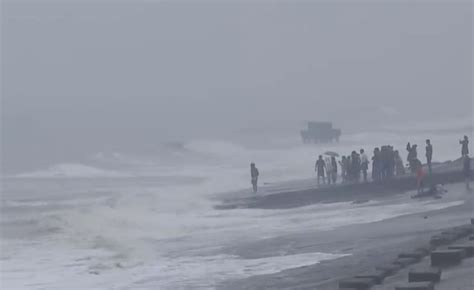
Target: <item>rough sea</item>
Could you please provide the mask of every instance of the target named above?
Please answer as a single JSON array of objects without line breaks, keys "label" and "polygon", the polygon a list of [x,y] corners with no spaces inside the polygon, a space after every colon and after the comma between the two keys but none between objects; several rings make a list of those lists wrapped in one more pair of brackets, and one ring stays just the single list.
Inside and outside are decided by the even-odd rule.
[{"label": "rough sea", "polygon": [[283,252],[277,255],[252,259],[241,257],[228,250],[241,244],[292,233],[301,233],[309,230],[321,232],[346,225],[374,222],[398,216],[457,205],[458,203],[438,200],[416,203],[406,198],[387,203],[372,201],[362,204],[343,203],[319,204],[299,208],[280,210],[244,209],[224,210],[213,209],[227,196],[251,196],[249,162],[255,162],[260,171],[260,194],[268,194],[289,187],[315,187],[314,162],[318,155],[328,150],[346,154],[364,147],[370,155],[374,147],[389,144],[394,145],[406,159],[405,145],[407,141],[418,144],[418,155],[423,159],[425,139],[430,138],[434,147],[434,161],[456,160],[460,154],[459,139],[466,134],[472,135],[472,123],[464,119],[458,122],[444,122],[389,128],[383,130],[345,134],[339,143],[315,145],[301,145],[297,136],[277,141],[279,145],[255,148],[223,140],[197,140],[164,144],[158,154],[150,156],[117,152],[98,152],[83,163],[65,162],[35,171],[2,176],[1,219],[0,285],[2,289],[160,289],[213,288],[216,284],[225,280],[275,272],[341,257],[340,253],[317,252],[303,255]]}]

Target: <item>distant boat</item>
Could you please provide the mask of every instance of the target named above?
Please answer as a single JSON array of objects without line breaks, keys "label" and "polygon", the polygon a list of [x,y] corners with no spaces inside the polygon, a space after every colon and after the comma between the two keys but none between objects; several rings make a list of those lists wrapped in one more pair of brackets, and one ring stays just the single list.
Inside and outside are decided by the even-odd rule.
[{"label": "distant boat", "polygon": [[307,123],[307,129],[301,131],[301,136],[304,143],[321,143],[338,142],[341,135],[341,130],[333,128],[332,122],[316,122],[312,121]]}]

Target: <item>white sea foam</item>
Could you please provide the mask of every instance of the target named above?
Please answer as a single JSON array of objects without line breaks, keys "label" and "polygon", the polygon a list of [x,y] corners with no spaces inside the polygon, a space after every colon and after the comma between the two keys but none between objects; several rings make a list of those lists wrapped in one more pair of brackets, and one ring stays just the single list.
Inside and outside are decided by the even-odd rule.
[{"label": "white sea foam", "polygon": [[23,178],[100,178],[105,177],[114,178],[125,177],[129,177],[130,175],[121,172],[110,170],[101,169],[86,165],[81,164],[67,163],[62,164],[58,164],[44,170],[39,170],[37,171],[18,174],[12,177]]},{"label": "white sea foam", "polygon": [[[404,157],[404,147],[407,141],[420,144],[419,156],[423,155],[422,144],[430,133],[369,132],[354,134],[346,134],[339,144],[297,145],[258,149],[218,140],[199,140],[164,146],[156,156],[134,156],[120,153],[98,154],[86,164],[60,164],[44,170],[17,175],[21,180],[15,179],[15,185],[5,187],[13,192],[2,192],[2,207],[15,209],[2,214],[2,223],[6,226],[34,218],[35,222],[19,230],[37,227],[56,230],[51,235],[33,240],[30,246],[2,243],[2,281],[4,288],[34,288],[63,289],[71,285],[83,288],[157,288],[185,288],[191,285],[201,285],[206,288],[221,280],[274,272],[339,257],[338,253],[312,253],[266,257],[250,260],[224,253],[223,249],[285,234],[328,230],[349,225],[374,222],[399,216],[455,206],[463,203],[451,195],[441,200],[421,201],[411,200],[408,195],[399,196],[388,203],[376,201],[361,204],[341,203],[312,205],[300,208],[276,210],[242,209],[221,211],[212,209],[222,192],[238,190],[237,195],[249,195],[249,161],[255,161],[261,172],[261,183],[273,183],[272,188],[262,188],[261,194],[270,194],[286,187],[277,182],[288,180],[313,178],[315,156],[327,150],[348,154],[353,150],[389,144],[395,145]],[[455,159],[459,156],[458,132],[431,136],[435,149],[435,160]],[[18,195],[16,186],[28,184]],[[306,186],[314,186],[308,180]]]}]

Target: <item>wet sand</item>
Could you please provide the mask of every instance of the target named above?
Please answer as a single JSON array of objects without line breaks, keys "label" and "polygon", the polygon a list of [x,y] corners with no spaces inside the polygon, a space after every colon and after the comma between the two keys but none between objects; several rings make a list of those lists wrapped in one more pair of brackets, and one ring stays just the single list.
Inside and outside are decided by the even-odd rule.
[{"label": "wet sand", "polygon": [[[289,187],[285,189],[280,188],[269,194],[259,194],[244,197],[236,195],[223,201],[222,203],[216,206],[216,209],[252,208],[269,209],[283,209],[299,207],[317,203],[341,202],[359,200],[365,200],[387,196],[411,190],[415,190],[417,187],[415,176],[411,174],[404,175],[377,182],[337,184],[335,185],[323,185],[319,187],[294,188]],[[430,185],[455,183],[464,181],[464,177],[462,173],[462,161],[459,159],[455,161],[450,161],[433,165],[433,174],[425,178],[425,187]],[[296,182],[292,185],[296,187]]]},{"label": "wet sand", "polygon": [[[377,266],[392,262],[400,252],[412,250],[427,244],[431,236],[448,228],[468,223],[473,215],[473,199],[474,193],[465,191],[464,184],[457,183],[445,186],[449,191],[444,199],[448,202],[454,200],[465,201],[462,205],[455,206],[439,210],[402,216],[368,224],[360,224],[342,227],[327,231],[317,231],[276,237],[244,245],[231,249],[227,249],[228,252],[248,259],[270,256],[317,252],[351,255],[334,260],[326,261],[314,265],[291,269],[272,274],[255,276],[243,279],[227,281],[218,285],[217,289],[338,289],[337,283],[340,279],[353,276]],[[354,193],[346,196],[345,200],[356,200],[365,195]]]}]

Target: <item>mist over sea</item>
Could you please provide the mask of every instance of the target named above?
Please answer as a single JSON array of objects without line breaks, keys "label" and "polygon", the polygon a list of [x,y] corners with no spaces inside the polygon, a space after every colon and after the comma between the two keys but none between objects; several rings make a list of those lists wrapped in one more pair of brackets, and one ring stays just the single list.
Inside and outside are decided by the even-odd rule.
[{"label": "mist over sea", "polygon": [[[232,254],[231,249],[243,244],[284,234],[305,232],[309,229],[320,231],[351,224],[371,222],[406,214],[452,206],[459,203],[430,201],[422,207],[403,199],[391,204],[379,204],[375,202],[359,205],[344,203],[311,206],[286,210],[257,210],[243,209],[228,211],[216,210],[212,208],[229,194],[250,196],[249,162],[255,161],[261,173],[259,194],[271,194],[266,188],[274,189],[290,180],[314,178],[314,162],[317,156],[327,150],[348,154],[353,150],[364,148],[370,153],[375,146],[390,144],[400,151],[404,161],[406,156],[404,148],[407,141],[419,144],[419,156],[424,156],[423,141],[430,137],[434,146],[434,162],[458,159],[460,152],[458,141],[463,134],[473,133],[468,117],[455,120],[444,120],[441,125],[435,122],[388,128],[384,130],[352,132],[344,134],[340,143],[311,145],[302,145],[297,132],[288,138],[269,137],[266,144],[249,145],[248,139],[240,143],[225,140],[199,139],[186,142],[166,142],[159,145],[155,154],[146,155],[115,152],[98,152],[86,156],[79,162],[65,162],[51,165],[43,169],[6,175],[2,179],[3,187],[1,208],[3,285],[7,288],[17,287],[27,289],[34,287],[58,288],[76,285],[83,287],[128,287],[191,288],[199,285],[209,289],[222,280],[275,272],[285,269],[341,257],[336,253],[316,253],[301,255],[284,254],[249,260]],[[342,209],[345,213],[343,217],[338,214]]]},{"label": "mist over sea", "polygon": [[[371,191],[372,200],[323,203],[284,209],[237,208],[224,211],[222,204],[255,198],[251,188],[250,163],[254,161],[260,172],[258,196],[280,193],[290,199],[292,192],[316,187],[314,167],[317,156],[331,150],[345,156],[363,147],[370,158],[375,147],[392,144],[405,162],[407,142],[418,145],[418,158],[424,162],[425,139],[431,139],[434,163],[461,158],[460,139],[467,134],[473,145],[472,1],[186,1],[40,0],[32,1],[2,0],[1,5],[1,24],[0,181],[0,289],[213,289],[234,279],[277,273],[274,286],[284,288],[280,281],[307,282],[306,275],[278,276],[282,271],[330,260],[332,265],[354,258],[364,254],[344,233],[346,227],[358,232],[355,242],[376,254],[386,240],[386,223],[396,224],[403,239],[425,228],[424,218],[416,225],[389,220],[411,218],[410,214],[467,205],[465,190],[456,183],[442,199],[413,200],[410,192],[381,196]],[[343,133],[338,144],[303,144],[300,134],[309,121],[330,122]],[[383,220],[372,236],[361,228]],[[426,221],[439,229],[450,222],[445,224],[431,218]],[[347,200],[360,197],[350,187]],[[324,232],[334,235],[324,240]],[[375,243],[364,243],[373,236]]]}]

